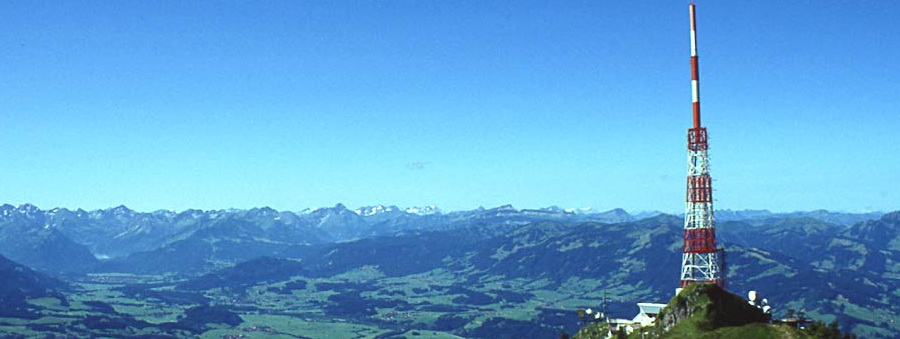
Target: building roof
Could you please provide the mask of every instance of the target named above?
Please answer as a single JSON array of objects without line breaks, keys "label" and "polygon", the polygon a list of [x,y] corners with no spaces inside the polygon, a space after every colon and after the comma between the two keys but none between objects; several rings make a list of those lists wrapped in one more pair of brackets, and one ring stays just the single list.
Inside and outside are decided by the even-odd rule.
[{"label": "building roof", "polygon": [[665,307],[666,305],[667,304],[653,303],[637,303],[641,313],[655,315],[659,313],[661,309]]}]

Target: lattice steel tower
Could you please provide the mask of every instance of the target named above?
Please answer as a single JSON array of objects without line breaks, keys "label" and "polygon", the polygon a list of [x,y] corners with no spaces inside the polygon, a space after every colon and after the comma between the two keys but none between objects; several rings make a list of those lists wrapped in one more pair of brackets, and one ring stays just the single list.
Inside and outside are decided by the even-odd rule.
[{"label": "lattice steel tower", "polygon": [[708,144],[707,129],[701,125],[699,97],[699,75],[697,53],[695,9],[694,4],[690,4],[691,44],[692,93],[693,113],[693,127],[688,130],[688,168],[683,255],[680,284],[681,288],[696,283],[715,283],[723,287],[722,267],[724,266],[723,253],[717,248],[713,210],[712,181],[709,173]]}]

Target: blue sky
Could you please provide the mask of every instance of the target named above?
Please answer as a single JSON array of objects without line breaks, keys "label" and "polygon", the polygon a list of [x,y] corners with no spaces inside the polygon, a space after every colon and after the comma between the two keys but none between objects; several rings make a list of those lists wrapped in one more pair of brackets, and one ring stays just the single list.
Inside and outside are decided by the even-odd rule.
[{"label": "blue sky", "polygon": [[[0,2],[0,199],[3,203],[91,209],[125,205],[138,210],[246,208],[265,206],[286,210],[335,205],[437,205],[448,211],[510,204],[522,208],[550,206],[678,212],[683,209],[686,163],[685,133],[691,122],[688,2],[610,1],[523,2],[477,1],[43,1]],[[885,211],[900,209],[900,29],[900,2],[767,1],[725,2],[697,2],[703,121],[708,128],[717,209]]]}]

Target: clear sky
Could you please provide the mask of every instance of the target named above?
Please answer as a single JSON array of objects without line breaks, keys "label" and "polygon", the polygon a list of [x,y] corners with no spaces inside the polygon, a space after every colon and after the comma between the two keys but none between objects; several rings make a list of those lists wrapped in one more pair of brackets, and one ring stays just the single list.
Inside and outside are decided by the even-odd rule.
[{"label": "clear sky", "polygon": [[[686,168],[685,132],[691,123],[688,2],[671,1],[372,1],[3,1],[0,8],[0,203],[92,209],[125,205],[140,211],[268,207],[289,211],[344,203],[349,207],[379,204],[413,206],[434,204],[448,211],[511,204],[520,208],[550,206],[678,212],[683,209]],[[703,122],[710,131],[711,166],[717,209],[889,211],[900,207],[900,1],[697,1]]]}]

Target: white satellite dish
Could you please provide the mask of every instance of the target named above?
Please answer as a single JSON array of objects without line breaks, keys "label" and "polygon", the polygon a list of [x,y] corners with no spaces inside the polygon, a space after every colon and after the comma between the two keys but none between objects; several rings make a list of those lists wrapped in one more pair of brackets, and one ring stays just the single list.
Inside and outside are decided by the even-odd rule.
[{"label": "white satellite dish", "polygon": [[588,314],[592,314],[593,310],[589,308],[585,310],[585,313]]},{"label": "white satellite dish", "polygon": [[757,298],[757,293],[758,292],[750,290],[748,294],[748,300],[752,302],[755,302]]},{"label": "white satellite dish", "polygon": [[762,308],[762,309],[764,313],[770,313],[771,307],[767,305]]},{"label": "white satellite dish", "polygon": [[768,305],[768,302],[766,298],[765,297],[762,301],[762,305]]}]

